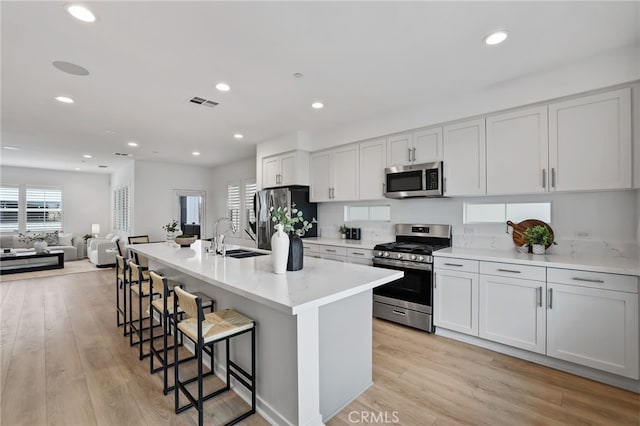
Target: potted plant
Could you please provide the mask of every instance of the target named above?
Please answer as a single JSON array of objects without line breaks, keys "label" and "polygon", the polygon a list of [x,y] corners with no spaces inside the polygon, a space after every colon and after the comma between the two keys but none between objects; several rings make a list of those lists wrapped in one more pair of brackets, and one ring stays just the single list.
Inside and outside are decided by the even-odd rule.
[{"label": "potted plant", "polygon": [[347,228],[345,224],[341,224],[343,225],[340,225],[338,230],[341,235],[342,240],[343,239],[346,239],[346,233],[348,228]]},{"label": "potted plant", "polygon": [[534,254],[544,254],[546,248],[552,244],[556,244],[549,230],[546,226],[540,225],[539,225],[525,229],[525,238],[528,243],[532,246],[532,250]]},{"label": "potted plant", "polygon": [[177,220],[174,219],[167,224],[163,225],[162,227],[166,232],[168,241],[171,241],[175,239],[176,235],[179,235],[180,229],[179,231],[179,226]]},{"label": "potted plant", "polygon": [[272,221],[276,223],[276,232],[272,237],[271,244],[274,261],[274,270],[277,273],[284,273],[282,266],[284,262],[281,257],[286,251],[286,270],[291,271],[297,271],[303,269],[303,245],[300,237],[313,227],[314,218],[310,221],[305,220],[303,216],[303,212],[299,210],[293,205],[291,209],[287,207],[271,208],[270,213]]}]

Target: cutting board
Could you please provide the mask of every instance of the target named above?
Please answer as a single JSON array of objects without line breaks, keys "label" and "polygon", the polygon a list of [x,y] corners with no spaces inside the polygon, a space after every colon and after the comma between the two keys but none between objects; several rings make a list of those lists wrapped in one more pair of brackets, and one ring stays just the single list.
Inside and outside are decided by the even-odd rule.
[{"label": "cutting board", "polygon": [[[507,221],[507,225],[513,227],[512,238],[514,243],[517,247],[521,247],[527,242],[526,240],[525,233],[528,228],[540,225],[545,226],[549,230],[551,237],[551,241],[555,240],[554,239],[554,234],[552,228],[548,224],[543,221],[535,219],[528,219],[516,224],[511,221]],[[548,243],[544,248],[548,248],[552,243]],[[529,252],[531,252],[531,247],[529,247]]]}]

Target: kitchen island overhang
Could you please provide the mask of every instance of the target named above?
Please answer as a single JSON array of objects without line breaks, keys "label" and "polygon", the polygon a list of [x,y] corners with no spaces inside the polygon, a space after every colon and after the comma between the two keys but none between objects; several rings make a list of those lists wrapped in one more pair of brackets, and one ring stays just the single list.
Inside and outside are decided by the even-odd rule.
[{"label": "kitchen island overhang", "polygon": [[[214,298],[218,308],[233,308],[257,321],[257,369],[258,411],[266,418],[276,424],[321,425],[372,384],[372,289],[403,277],[403,272],[306,257],[304,270],[279,275],[273,274],[270,255],[239,259],[204,254],[197,243],[190,248],[179,248],[163,243],[132,245],[133,250],[149,258],[151,268],[182,284],[191,291],[200,291]],[[241,365],[248,365],[248,342],[241,340],[231,347]],[[216,372],[221,375],[223,366],[216,362]],[[242,395],[242,389],[237,387],[238,393]]]}]

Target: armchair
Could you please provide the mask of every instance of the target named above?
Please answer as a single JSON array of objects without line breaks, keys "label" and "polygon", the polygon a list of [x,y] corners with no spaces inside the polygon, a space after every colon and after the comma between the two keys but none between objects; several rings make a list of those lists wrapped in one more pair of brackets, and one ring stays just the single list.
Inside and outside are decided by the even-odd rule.
[{"label": "armchair", "polygon": [[88,240],[88,246],[87,246],[89,261],[99,267],[107,267],[114,266],[116,262],[116,256],[118,252],[117,242],[119,238],[118,236],[114,236],[111,240],[96,238],[92,238]]}]

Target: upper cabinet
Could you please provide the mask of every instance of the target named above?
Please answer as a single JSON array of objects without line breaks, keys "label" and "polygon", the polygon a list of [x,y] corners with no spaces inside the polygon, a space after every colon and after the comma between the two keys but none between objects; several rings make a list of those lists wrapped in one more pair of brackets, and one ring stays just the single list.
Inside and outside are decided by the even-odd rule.
[{"label": "upper cabinet", "polygon": [[262,188],[281,186],[296,185],[309,185],[308,171],[309,155],[306,151],[292,151],[286,153],[268,157],[262,158]]},{"label": "upper cabinet", "polygon": [[359,198],[362,200],[372,200],[384,198],[385,173],[385,169],[387,162],[387,141],[383,138],[365,142],[359,143],[359,166]]},{"label": "upper cabinet", "polygon": [[331,201],[340,201],[357,200],[359,196],[359,170],[358,145],[349,145],[335,149],[313,153],[310,157],[310,178],[311,182],[310,195],[310,201],[314,202]]},{"label": "upper cabinet", "polygon": [[504,114],[489,116],[486,120],[486,164],[487,194],[497,195],[502,194],[535,193],[545,192],[549,186],[548,153],[548,133],[547,106],[528,108]]},{"label": "upper cabinet", "polygon": [[444,196],[484,195],[486,191],[486,162],[485,119],[479,119],[459,123],[444,127],[443,133],[444,141]]},{"label": "upper cabinet", "polygon": [[405,133],[391,136],[387,138],[387,167],[430,162],[442,160],[443,156],[442,127],[436,127],[409,133]]},{"label": "upper cabinet", "polygon": [[630,87],[618,90],[582,97],[549,105],[549,166],[551,170],[550,191],[560,191],[632,188],[631,103]]}]

